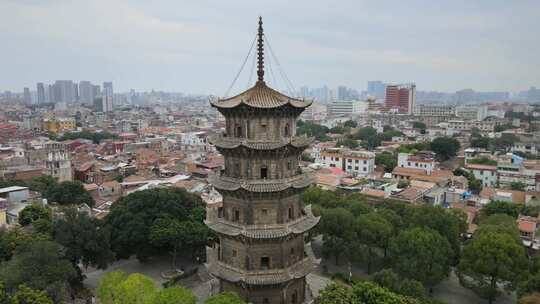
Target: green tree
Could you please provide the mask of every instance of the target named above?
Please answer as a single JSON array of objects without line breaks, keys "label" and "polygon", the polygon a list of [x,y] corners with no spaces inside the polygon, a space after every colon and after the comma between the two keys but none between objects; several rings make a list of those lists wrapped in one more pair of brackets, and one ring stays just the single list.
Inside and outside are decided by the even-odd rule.
[{"label": "green tree", "polygon": [[341,208],[336,208],[334,209],[328,209],[324,210],[319,226],[319,230],[323,235],[323,253],[327,256],[331,255],[334,256],[336,265],[339,263],[339,259],[342,255],[346,255],[350,248],[352,241],[354,238],[354,217],[348,210]]},{"label": "green tree", "polygon": [[358,123],[352,120],[347,120],[349,121],[345,121],[343,125],[346,128],[356,128],[358,124],[356,124]]},{"label": "green tree", "polygon": [[176,270],[176,261],[178,252],[180,249],[189,252],[193,255],[206,245],[209,235],[209,231],[202,223],[189,221],[180,221],[169,218],[157,219],[151,229],[150,236],[150,241],[158,246],[168,245],[172,250],[172,268]]},{"label": "green tree", "polygon": [[52,220],[52,214],[49,208],[41,205],[35,204],[31,204],[23,209],[19,214],[18,222],[21,226],[25,226],[31,224],[35,221],[39,219],[44,219],[50,221]]},{"label": "green tree", "polygon": [[37,290],[30,288],[25,285],[20,285],[15,292],[11,298],[10,304],[53,304],[53,301],[48,297],[46,292],[41,290]]},{"label": "green tree", "polygon": [[309,204],[321,206],[323,208],[330,208],[345,207],[342,201],[335,192],[324,190],[318,187],[310,187],[302,193],[300,198],[304,205],[309,205]]},{"label": "green tree", "polygon": [[465,233],[467,228],[466,215],[453,212],[438,206],[422,205],[411,209],[405,221],[409,223],[410,227],[425,227],[436,231],[448,241],[452,249],[452,253],[457,257],[461,247],[461,241],[460,237],[462,233]]},{"label": "green tree", "polygon": [[512,190],[521,191],[525,191],[525,187],[526,185],[520,182],[512,182],[510,185],[510,189]]},{"label": "green tree", "polygon": [[411,297],[420,299],[425,297],[425,289],[422,283],[418,281],[411,279],[404,279],[404,280],[400,282],[400,286],[398,291],[395,292],[399,293],[399,294]]},{"label": "green tree", "polygon": [[344,146],[353,149],[357,148],[360,146],[358,142],[358,141],[353,139],[347,138],[348,139],[341,140],[336,143],[336,147]]},{"label": "green tree", "polygon": [[78,212],[76,208],[69,208],[65,210],[65,216],[54,222],[53,231],[54,240],[65,247],[65,255],[72,263],[76,268],[80,263],[85,267],[92,266],[100,269],[104,269],[114,260],[114,255],[110,247],[110,229],[102,226],[98,219],[89,217],[86,213]]},{"label": "green tree", "polygon": [[368,138],[375,137],[377,134],[377,130],[371,127],[366,127],[359,129],[354,135],[354,137],[357,139],[364,140],[368,140]]},{"label": "green tree", "polygon": [[246,304],[246,302],[239,297],[236,293],[232,292],[225,292],[212,296],[209,298],[203,303],[207,304]]},{"label": "green tree", "polygon": [[394,293],[385,288],[378,286],[371,282],[365,281],[354,283],[352,290],[356,300],[356,301],[352,303],[365,304],[419,304],[419,301],[411,298]]},{"label": "green tree", "polygon": [[48,236],[39,234],[35,234],[21,228],[14,228],[8,230],[4,229],[0,229],[0,262],[9,260],[13,255],[15,251],[18,247],[28,245],[36,241],[40,240],[44,240],[48,239]]},{"label": "green tree", "polygon": [[324,289],[320,293],[317,303],[322,304],[353,304],[360,303],[356,299],[354,295],[351,290],[343,286],[334,283],[329,285]]},{"label": "green tree", "polygon": [[505,133],[501,135],[501,137],[495,139],[494,138],[493,145],[496,150],[507,151],[514,143],[519,142],[520,139],[516,136],[512,134],[507,134]]},{"label": "green tree", "polygon": [[499,294],[498,287],[502,287],[507,291],[515,289],[515,285],[527,263],[524,250],[521,244],[513,237],[510,234],[491,231],[485,231],[485,232],[477,234],[465,244],[458,269],[458,274],[461,284],[466,287],[471,289],[480,296],[487,299],[490,304],[494,301]]},{"label": "green tree", "polygon": [[421,122],[413,122],[413,128],[415,128],[420,129],[422,134],[425,134],[426,130],[426,128],[427,128],[425,123]]},{"label": "green tree", "polygon": [[392,172],[392,171],[397,165],[397,156],[390,152],[384,151],[384,152],[377,154],[375,158],[375,164],[383,166],[386,172]]},{"label": "green tree", "polygon": [[377,247],[385,249],[388,248],[389,242],[392,235],[392,225],[384,217],[375,212],[367,214],[360,215],[356,221],[356,233],[358,241],[367,248],[366,259],[367,257],[367,275],[371,274],[372,263],[374,256],[374,249]]},{"label": "green tree", "polygon": [[51,189],[58,184],[56,179],[51,176],[47,175],[43,175],[34,178],[27,182],[27,186],[33,191],[36,191],[42,194],[43,196],[47,197],[47,195],[50,189]]},{"label": "green tree", "polygon": [[506,214],[516,219],[519,213],[519,206],[511,202],[501,201],[491,201],[491,202],[487,204],[481,209],[482,215],[488,216],[499,213]]},{"label": "green tree", "polygon": [[158,292],[154,298],[152,299],[151,304],[195,304],[197,301],[197,299],[190,290],[180,286],[175,286],[173,287],[166,288]]},{"label": "green tree", "polygon": [[300,135],[307,134],[305,135],[315,137],[316,140],[323,141],[329,141],[331,138],[326,134],[330,131],[327,127],[310,122],[305,122],[301,120],[300,119],[297,123],[297,134]]},{"label": "green tree", "polygon": [[488,149],[490,147],[491,141],[490,139],[491,138],[479,136],[481,137],[472,138],[470,142],[472,148],[473,147]]},{"label": "green tree", "polygon": [[76,278],[76,272],[71,263],[62,257],[62,250],[60,246],[53,242],[49,241],[36,241],[29,244],[17,247],[11,260],[2,264],[0,268],[0,276],[4,281],[8,289],[14,289],[23,284],[33,289],[45,290],[49,296],[55,301],[62,299],[70,289],[69,283]]},{"label": "green tree", "polygon": [[380,271],[375,273],[374,273],[372,277],[371,276],[372,281],[383,287],[393,291],[399,290],[400,286],[400,279],[396,273],[390,269],[384,269]]},{"label": "green tree", "polygon": [[62,205],[69,205],[73,204],[75,205],[86,204],[90,206],[94,206],[94,200],[90,195],[84,188],[82,183],[78,181],[64,181],[54,186],[48,191],[47,196],[48,199],[53,202],[56,202]]},{"label": "green tree", "polygon": [[113,271],[108,273],[107,273],[100,279],[99,284],[97,290],[97,295],[101,302],[105,304],[112,304],[117,302],[118,293],[116,290],[118,285],[127,279],[127,275],[121,271]]},{"label": "green tree", "polygon": [[338,134],[343,134],[347,131],[346,128],[339,126],[337,126],[332,128],[328,131],[331,133]]},{"label": "green tree", "polygon": [[136,273],[128,276],[126,279],[116,286],[116,290],[117,296],[114,298],[118,300],[113,303],[115,304],[146,304],[151,302],[157,292],[157,287],[152,279],[141,274]]},{"label": "green tree", "polygon": [[142,260],[160,252],[165,248],[157,246],[150,241],[150,235],[152,226],[158,219],[171,218],[181,221],[190,221],[202,223],[205,213],[204,204],[200,197],[178,188],[167,188],[165,189],[154,189],[134,192],[127,196],[122,198],[112,205],[110,213],[105,219],[106,225],[111,230],[111,242],[113,250],[118,258],[126,258],[133,254]]},{"label": "green tree", "polygon": [[421,282],[430,289],[438,283],[449,275],[450,271],[450,265],[453,255],[449,242],[437,232],[433,230],[425,228],[413,228],[401,232],[393,241],[390,246],[390,250],[395,262],[395,268],[399,274],[407,278],[414,279]]},{"label": "green tree", "polygon": [[443,161],[454,157],[460,148],[460,144],[455,138],[445,137],[438,137],[433,140],[430,145],[432,151],[436,153],[438,158]]},{"label": "green tree", "polygon": [[540,292],[540,272],[530,275],[524,280],[518,284],[517,291],[518,297],[523,297],[527,295]]}]

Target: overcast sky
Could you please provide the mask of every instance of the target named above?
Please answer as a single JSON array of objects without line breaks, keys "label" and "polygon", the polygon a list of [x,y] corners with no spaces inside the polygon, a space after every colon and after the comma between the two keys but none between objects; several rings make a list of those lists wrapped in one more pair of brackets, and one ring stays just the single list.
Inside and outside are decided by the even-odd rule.
[{"label": "overcast sky", "polygon": [[[262,14],[266,34],[281,65],[297,89],[301,86],[342,85],[364,90],[367,80],[382,80],[386,82],[415,82],[419,90],[455,91],[466,87],[481,91],[511,90],[516,91],[540,85],[540,1],[474,0],[435,1],[287,0],[258,1],[252,0],[169,0],[159,1],[135,0],[0,0],[0,90],[20,91],[27,85],[33,90],[37,81],[50,82],[59,79],[88,80],[99,83],[112,79],[116,91],[139,90],[160,90],[223,95],[232,81],[247,53],[256,32],[257,17]],[[247,85],[251,63],[249,59],[245,71],[235,89],[244,89]],[[284,89],[274,62],[277,87]]]}]

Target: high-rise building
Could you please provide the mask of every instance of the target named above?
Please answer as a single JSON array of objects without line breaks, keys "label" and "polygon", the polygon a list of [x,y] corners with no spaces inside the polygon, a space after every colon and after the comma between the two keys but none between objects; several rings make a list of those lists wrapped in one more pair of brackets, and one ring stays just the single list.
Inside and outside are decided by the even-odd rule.
[{"label": "high-rise building", "polygon": [[68,104],[72,103],[76,101],[76,95],[75,88],[72,80],[57,80],[53,86],[53,94],[54,98],[53,102],[58,103],[58,102],[62,102]]},{"label": "high-rise building", "polygon": [[80,81],[79,84],[79,101],[84,104],[89,105],[93,103],[95,97],[94,92],[94,87],[91,82],[87,81]]},{"label": "high-rise building", "polygon": [[54,103],[56,102],[56,98],[55,89],[56,87],[53,85],[48,85],[48,102],[50,103]]},{"label": "high-rise building", "polygon": [[385,94],[386,86],[382,81],[368,81],[367,86],[367,94],[376,98],[377,99],[383,99],[385,98]]},{"label": "high-rise building", "polygon": [[45,95],[45,88],[43,83],[39,82],[38,84],[37,82],[37,103],[40,104],[44,103],[46,102]]},{"label": "high-rise building", "polygon": [[310,207],[303,207],[299,195],[312,183],[312,176],[299,168],[299,159],[302,151],[309,146],[311,139],[296,135],[296,119],[311,102],[286,96],[268,87],[264,81],[262,21],[259,21],[258,42],[258,80],[253,87],[234,97],[210,102],[226,118],[226,134],[214,136],[211,141],[225,158],[225,171],[211,177],[210,181],[223,197],[222,208],[208,210],[206,223],[217,235],[219,239],[207,253],[209,271],[219,279],[220,291],[234,291],[247,302],[256,304],[277,303],[304,303],[308,294],[305,276],[313,269],[312,256],[305,251],[304,237],[320,220],[312,214]]},{"label": "high-rise building", "polygon": [[112,97],[113,95],[113,83],[111,82],[104,82],[103,85],[103,96],[108,96]]},{"label": "high-rise building", "polygon": [[30,104],[32,103],[32,99],[30,89],[27,87],[25,87],[23,91],[23,99],[25,104]]},{"label": "high-rise building", "polygon": [[405,85],[386,85],[385,107],[392,110],[397,110],[398,113],[412,114],[415,103],[416,95],[416,88],[415,84],[409,84]]}]

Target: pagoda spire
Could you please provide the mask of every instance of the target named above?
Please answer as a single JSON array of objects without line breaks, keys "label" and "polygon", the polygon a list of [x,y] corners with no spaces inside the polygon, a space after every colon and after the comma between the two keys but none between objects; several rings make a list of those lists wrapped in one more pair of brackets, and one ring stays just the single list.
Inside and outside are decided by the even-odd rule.
[{"label": "pagoda spire", "polygon": [[263,29],[263,25],[262,18],[260,15],[259,19],[258,36],[258,54],[257,58],[258,66],[257,68],[258,82],[264,82],[264,51],[263,36],[264,34]]}]

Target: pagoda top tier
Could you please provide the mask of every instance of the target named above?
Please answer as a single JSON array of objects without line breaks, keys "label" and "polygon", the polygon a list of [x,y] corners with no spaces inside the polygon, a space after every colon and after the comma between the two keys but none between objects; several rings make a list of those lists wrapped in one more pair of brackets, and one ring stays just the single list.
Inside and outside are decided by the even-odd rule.
[{"label": "pagoda top tier", "polygon": [[258,81],[255,85],[249,89],[235,96],[225,99],[220,99],[216,101],[212,101],[211,105],[217,108],[224,109],[228,109],[237,107],[243,105],[254,108],[266,109],[277,108],[289,105],[294,108],[303,109],[311,105],[312,101],[308,100],[298,99],[287,96],[267,86],[264,81]]},{"label": "pagoda top tier", "polygon": [[258,79],[254,86],[247,90],[233,97],[211,101],[211,105],[219,109],[229,109],[244,105],[252,108],[269,109],[290,105],[294,108],[303,109],[307,107],[312,103],[309,101],[293,98],[285,95],[267,86],[264,80],[264,33],[262,25],[262,18],[259,16],[259,25],[257,35],[257,73]]}]

